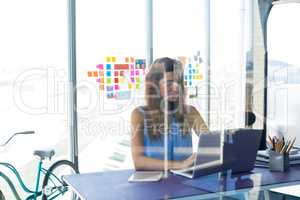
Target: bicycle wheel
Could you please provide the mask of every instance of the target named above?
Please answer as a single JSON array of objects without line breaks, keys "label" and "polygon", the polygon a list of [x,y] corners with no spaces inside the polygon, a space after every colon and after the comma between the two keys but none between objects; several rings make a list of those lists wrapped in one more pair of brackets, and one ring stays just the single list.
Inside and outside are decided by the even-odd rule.
[{"label": "bicycle wheel", "polygon": [[71,162],[67,160],[60,160],[53,164],[47,171],[43,181],[43,186],[42,184],[43,191],[42,200],[50,200],[55,199],[59,196],[59,199],[66,200],[78,199],[68,187],[66,183],[64,182],[62,178],[64,175],[68,175],[72,174],[79,173],[77,169],[76,171],[75,165]]},{"label": "bicycle wheel", "polygon": [[1,190],[0,191],[0,200],[5,200],[5,198]]}]

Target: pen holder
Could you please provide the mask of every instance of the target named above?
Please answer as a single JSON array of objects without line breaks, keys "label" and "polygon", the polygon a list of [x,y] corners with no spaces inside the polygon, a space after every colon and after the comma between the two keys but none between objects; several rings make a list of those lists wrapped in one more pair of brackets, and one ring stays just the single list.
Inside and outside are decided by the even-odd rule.
[{"label": "pen holder", "polygon": [[289,154],[283,154],[270,150],[269,153],[269,169],[272,171],[278,171],[283,172],[289,170]]}]

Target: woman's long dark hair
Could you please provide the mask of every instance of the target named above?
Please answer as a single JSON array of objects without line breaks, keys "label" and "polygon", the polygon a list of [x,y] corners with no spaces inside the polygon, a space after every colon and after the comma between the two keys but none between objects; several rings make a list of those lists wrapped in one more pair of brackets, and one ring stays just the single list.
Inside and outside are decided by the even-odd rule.
[{"label": "woman's long dark hair", "polygon": [[[190,133],[190,128],[187,117],[185,117],[187,110],[185,100],[186,98],[184,84],[184,71],[183,66],[181,62],[167,57],[163,57],[165,58],[160,58],[154,61],[146,75],[145,86],[146,110],[145,109],[146,117],[145,118],[147,127],[143,127],[148,129],[148,133],[151,138],[157,138],[161,132],[163,134],[164,126],[164,111],[165,106],[168,106],[168,127],[170,127],[171,120],[171,116],[175,116],[177,122],[180,126],[182,133],[185,134]],[[168,71],[173,73],[173,79],[178,85],[179,93],[179,97],[177,101],[171,103],[165,104],[164,98],[160,95],[159,84],[160,80],[164,79],[165,75]]]}]

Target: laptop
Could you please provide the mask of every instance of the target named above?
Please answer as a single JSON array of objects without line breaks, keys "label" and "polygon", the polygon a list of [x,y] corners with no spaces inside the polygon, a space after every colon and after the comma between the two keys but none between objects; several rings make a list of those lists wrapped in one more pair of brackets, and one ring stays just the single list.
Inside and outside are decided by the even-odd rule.
[{"label": "laptop", "polygon": [[235,173],[248,172],[253,170],[255,162],[257,152],[259,147],[262,131],[263,130],[251,129],[237,129],[233,130],[224,130],[224,138],[222,143],[221,136],[221,131],[215,131],[205,134],[201,134],[199,137],[197,153],[193,166],[185,169],[175,170],[171,170],[172,173],[183,176],[189,178],[194,178],[210,174],[224,171],[231,170],[231,173]]}]

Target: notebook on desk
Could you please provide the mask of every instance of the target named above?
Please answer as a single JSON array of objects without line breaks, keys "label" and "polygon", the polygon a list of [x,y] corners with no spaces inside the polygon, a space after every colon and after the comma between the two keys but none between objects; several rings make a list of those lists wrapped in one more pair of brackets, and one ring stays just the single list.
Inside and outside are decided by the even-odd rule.
[{"label": "notebook on desk", "polygon": [[224,136],[224,142],[221,142],[221,135],[222,135],[220,131],[215,131],[208,134],[201,134],[199,138],[197,155],[195,160],[193,166],[185,169],[177,170],[171,170],[172,173],[187,177],[188,178],[195,178],[201,176],[224,171],[228,170],[232,170],[232,173],[235,173],[251,171],[254,167],[256,156],[260,141],[262,130],[248,129],[237,129],[235,130],[225,131]]}]

